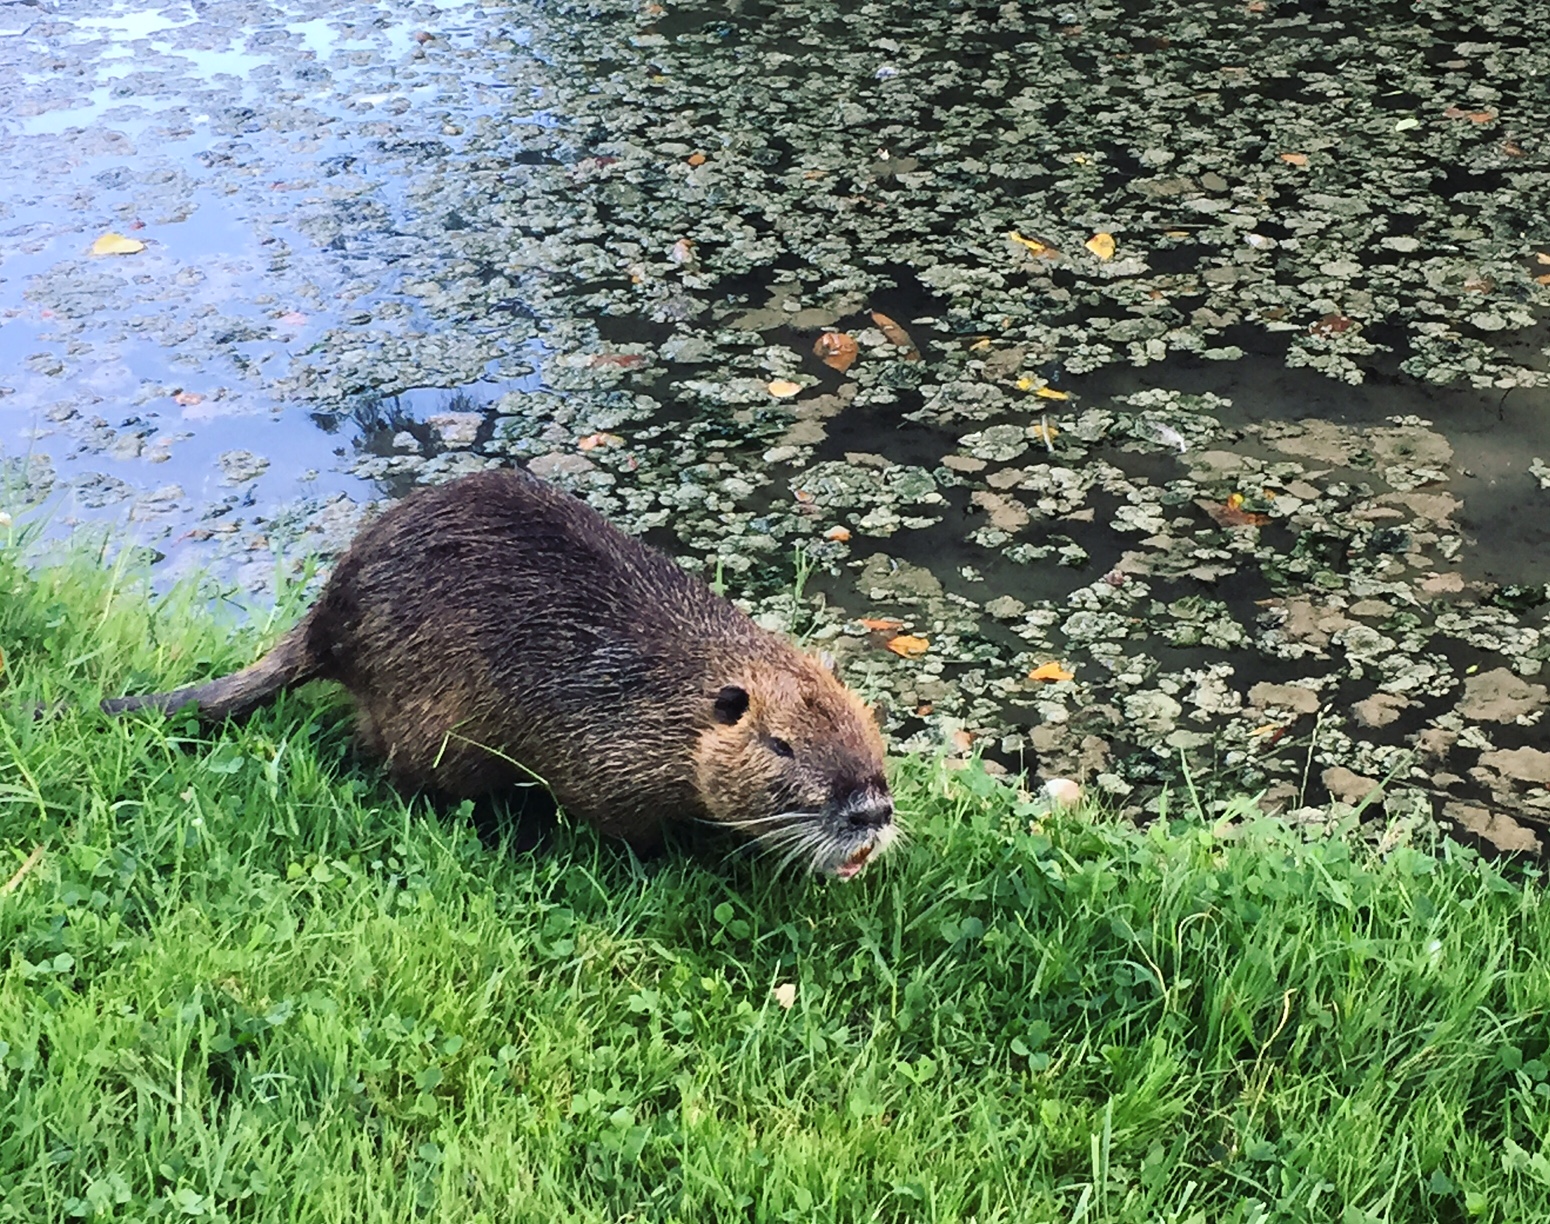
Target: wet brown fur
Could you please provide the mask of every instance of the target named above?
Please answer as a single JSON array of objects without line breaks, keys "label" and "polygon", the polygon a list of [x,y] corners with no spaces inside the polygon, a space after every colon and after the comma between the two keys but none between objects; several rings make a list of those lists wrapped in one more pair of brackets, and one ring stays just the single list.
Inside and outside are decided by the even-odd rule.
[{"label": "wet brown fur", "polygon": [[241,672],[188,689],[103,702],[109,713],[150,706],[171,711],[195,702],[208,721],[247,714],[287,686],[313,679],[338,680],[355,697],[361,741],[404,783],[469,798],[538,777],[570,814],[643,848],[657,842],[667,819],[700,818],[736,825],[751,835],[779,833],[781,812],[825,810],[846,847],[869,831],[845,833],[844,810],[874,835],[891,820],[881,738],[866,707],[818,661],[762,628],[664,556],[619,531],[581,501],[522,472],[503,470],[473,475],[408,497],[363,531],[337,565],[315,606],[268,654]]}]

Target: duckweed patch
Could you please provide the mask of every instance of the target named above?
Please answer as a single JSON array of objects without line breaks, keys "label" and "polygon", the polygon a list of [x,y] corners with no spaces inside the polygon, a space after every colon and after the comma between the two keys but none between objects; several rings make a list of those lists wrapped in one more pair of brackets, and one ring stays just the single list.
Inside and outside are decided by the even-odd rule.
[{"label": "duckweed patch", "polygon": [[[1544,217],[1550,11],[1541,3],[1112,6],[952,5],[929,14],[881,5],[417,5],[218,2],[186,21],[122,6],[85,22],[16,5],[0,17],[0,57],[57,57],[75,76],[0,75],[14,126],[0,146],[20,190],[2,202],[7,477],[79,515],[127,516],[173,571],[204,562],[259,590],[283,557],[338,550],[373,498],[497,463],[524,462],[711,575],[773,624],[789,616],[891,710],[896,741],[909,750],[977,749],[995,766],[1078,776],[1139,816],[1188,773],[1209,805],[1246,791],[1289,815],[1351,801],[1380,842],[1430,820],[1513,849],[1539,848],[1550,799],[1543,703],[1489,719],[1465,690],[1471,676],[1502,671],[1535,686],[1545,659],[1544,469],[1550,459]],[[901,658],[859,620],[898,619],[930,649]],[[96,259],[85,252],[109,228],[146,242],[140,253]],[[826,331],[850,336],[856,359],[841,371],[814,352]],[[1052,658],[1070,665],[1072,682],[1027,679]],[[789,599],[799,563],[808,600]]]}]

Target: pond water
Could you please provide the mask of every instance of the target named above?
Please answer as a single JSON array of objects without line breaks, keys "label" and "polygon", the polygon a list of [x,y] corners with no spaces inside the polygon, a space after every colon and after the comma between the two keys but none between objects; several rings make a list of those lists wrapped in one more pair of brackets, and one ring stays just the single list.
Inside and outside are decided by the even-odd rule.
[{"label": "pond water", "polygon": [[1510,850],[1537,850],[1550,809],[1546,509],[1550,479],[1550,87],[1550,5],[1110,3],[945,5],[697,3],[63,3],[0,6],[0,436],[12,512],[35,502],[54,530],[126,525],[165,581],[199,566],[257,593],[307,552],[337,552],[375,501],[491,464],[526,463],[709,575],[763,619],[833,651],[857,686],[883,700],[900,748],[986,756],[1038,776],[1073,776],[1138,816],[1186,781],[1209,803],[1245,789],[1306,820],[1359,809],[1388,845],[1440,823]]}]

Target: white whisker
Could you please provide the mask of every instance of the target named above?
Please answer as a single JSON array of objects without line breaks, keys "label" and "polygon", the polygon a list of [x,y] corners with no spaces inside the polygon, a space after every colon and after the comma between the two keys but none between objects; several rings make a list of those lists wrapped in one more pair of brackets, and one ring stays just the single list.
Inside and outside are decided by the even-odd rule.
[{"label": "white whisker", "polygon": [[822,835],[817,828],[801,828],[799,837],[793,838],[791,846],[780,860],[775,869],[777,875],[802,857],[804,852],[821,843]]},{"label": "white whisker", "polygon": [[812,811],[796,809],[765,816],[736,819],[699,818],[702,823],[723,827],[738,828],[749,828],[764,825],[803,821],[812,821],[820,818],[820,813]]}]

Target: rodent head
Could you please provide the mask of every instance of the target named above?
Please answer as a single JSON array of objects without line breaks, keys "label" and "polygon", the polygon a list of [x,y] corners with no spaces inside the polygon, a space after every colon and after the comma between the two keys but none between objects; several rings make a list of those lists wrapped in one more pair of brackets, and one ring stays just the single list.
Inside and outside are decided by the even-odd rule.
[{"label": "rodent head", "polygon": [[705,696],[710,706],[708,726],[702,731],[694,752],[696,784],[710,820],[736,829],[780,856],[780,863],[799,862],[813,870],[848,880],[897,838],[892,800],[884,772],[884,745],[870,710],[817,661],[796,653],[780,666],[761,664]]}]

